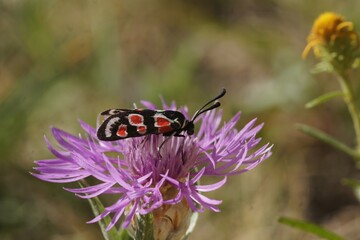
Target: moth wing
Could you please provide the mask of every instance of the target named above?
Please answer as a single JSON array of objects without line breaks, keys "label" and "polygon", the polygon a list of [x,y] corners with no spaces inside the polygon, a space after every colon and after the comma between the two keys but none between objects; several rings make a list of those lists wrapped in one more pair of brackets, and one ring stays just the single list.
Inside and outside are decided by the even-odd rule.
[{"label": "moth wing", "polygon": [[[125,135],[120,135],[118,134],[120,126],[124,126],[127,124],[126,113],[119,113],[121,114],[111,115],[107,118],[102,123],[97,130],[97,136],[99,140],[106,141],[113,141],[122,139],[126,138]],[[122,130],[124,133],[124,128]]]},{"label": "moth wing", "polygon": [[109,116],[123,114],[127,114],[132,112],[135,110],[125,109],[109,109],[100,113],[103,116]]},{"label": "moth wing", "polygon": [[175,135],[179,132],[181,132],[185,118],[181,112],[169,110],[165,110],[155,114],[153,117],[154,119],[154,125],[157,129],[158,134],[162,134],[165,136],[170,136]]},{"label": "moth wing", "polygon": [[[97,130],[97,136],[99,140],[106,141],[114,141],[134,137],[140,137],[149,134],[156,134],[156,128],[153,127],[154,122],[150,118],[151,112],[146,110],[143,111],[141,110],[115,109],[112,109],[119,112],[116,114],[110,110],[104,111],[104,116],[108,116],[103,122]],[[134,117],[137,118],[137,116],[141,116],[143,119],[142,123],[137,124],[129,121]]]}]

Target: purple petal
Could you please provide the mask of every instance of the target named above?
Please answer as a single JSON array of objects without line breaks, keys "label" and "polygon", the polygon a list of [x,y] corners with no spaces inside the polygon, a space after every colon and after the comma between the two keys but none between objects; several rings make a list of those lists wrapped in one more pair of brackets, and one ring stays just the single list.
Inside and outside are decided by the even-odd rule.
[{"label": "purple petal", "polygon": [[132,207],[132,208],[128,214],[128,215],[125,219],[122,225],[123,228],[127,228],[129,225],[135,213],[138,203],[138,201],[136,200]]},{"label": "purple petal", "polygon": [[[227,182],[227,177],[249,171],[271,155],[271,144],[260,145],[261,138],[256,136],[262,128],[263,124],[255,126],[256,118],[249,122],[239,132],[234,128],[240,118],[241,113],[238,113],[226,123],[221,126],[222,120],[222,110],[213,110],[205,113],[195,120],[195,124],[198,129],[198,133],[190,137],[185,134],[185,138],[171,137],[164,144],[159,153],[159,145],[165,141],[166,137],[159,135],[149,135],[139,138],[130,138],[112,142],[98,141],[95,128],[80,120],[80,124],[87,135],[83,137],[81,135],[75,136],[56,128],[52,128],[52,133],[58,144],[56,148],[44,137],[49,150],[56,158],[36,161],[34,169],[37,173],[30,174],[44,181],[63,183],[78,181],[90,177],[96,180],[96,184],[82,188],[63,188],[82,198],[100,197],[106,194],[117,196],[115,203],[105,207],[104,211],[88,223],[96,222],[111,214],[111,221],[105,230],[109,230],[122,219],[122,227],[128,227],[135,214],[145,215],[166,204],[174,205],[179,203],[185,199],[192,211],[202,212],[205,208],[215,211],[219,211],[220,200],[210,199],[200,193],[213,191],[223,186]],[[177,108],[174,101],[169,106],[162,98],[162,108],[166,110],[176,110],[182,113],[186,119],[190,119],[187,107]],[[206,176],[218,176],[223,178],[213,184],[203,185],[198,184]],[[170,187],[175,189],[176,195],[170,200],[163,188]],[[155,105],[146,101],[141,101],[146,109],[156,109]],[[97,127],[100,123],[101,116],[97,120]]]},{"label": "purple petal", "polygon": [[155,105],[152,103],[148,101],[142,100],[140,101],[143,106],[148,109],[154,110],[157,109],[156,105]]},{"label": "purple petal", "polygon": [[200,192],[208,192],[216,190],[221,187],[226,183],[227,179],[227,177],[224,177],[222,180],[216,183],[207,185],[199,185],[195,186],[195,189],[199,191]]}]

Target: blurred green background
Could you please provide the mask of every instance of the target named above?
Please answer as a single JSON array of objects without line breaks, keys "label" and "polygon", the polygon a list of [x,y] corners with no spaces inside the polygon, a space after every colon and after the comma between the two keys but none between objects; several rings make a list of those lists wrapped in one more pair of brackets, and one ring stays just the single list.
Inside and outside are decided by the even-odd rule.
[{"label": "blurred green background", "polygon": [[300,57],[313,21],[323,11],[336,11],[359,26],[360,1],[291,1],[287,0],[245,1],[228,0],[158,1],[42,0],[0,0],[0,239],[102,239],[97,224],[89,225],[85,223],[93,217],[88,202],[62,190],[62,185],[43,182],[29,175],[35,160],[52,158],[44,142],[43,135],[51,136],[49,126],[55,126],[74,134],[83,133],[78,123],[79,118],[95,126],[98,113],[111,107],[132,108],[132,103],[145,99],[160,104],[159,94],[169,101],[174,99],[180,105],[188,105],[191,113],[225,87],[229,92],[222,100],[225,121],[238,111],[243,113],[238,129],[255,116],[266,125],[261,132],[264,142],[274,143],[273,156],[251,172],[230,178],[228,184],[207,196],[224,200],[219,214],[208,210],[201,214],[192,239],[317,239],[276,222],[280,215],[308,220],[322,225],[349,239],[360,239],[360,209],[351,188],[341,184],[341,178],[358,176],[351,158],[297,131],[293,124],[300,122],[315,126],[353,146],[352,125],[345,106],[339,99],[312,110],[304,110],[304,103],[320,94],[338,87],[332,76],[324,74],[313,76],[309,72],[314,62],[311,57],[305,62]]}]

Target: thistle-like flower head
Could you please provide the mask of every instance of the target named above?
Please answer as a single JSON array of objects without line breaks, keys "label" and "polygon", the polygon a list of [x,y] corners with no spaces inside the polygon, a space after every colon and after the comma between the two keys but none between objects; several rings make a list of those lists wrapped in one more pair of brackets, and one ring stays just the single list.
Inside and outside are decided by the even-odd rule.
[{"label": "thistle-like flower head", "polygon": [[[164,219],[168,219],[172,226],[173,231],[185,230],[189,223],[188,218],[192,212],[200,212],[207,208],[213,211],[219,211],[218,207],[221,201],[206,197],[204,193],[215,190],[223,186],[229,176],[240,174],[252,169],[271,155],[271,148],[270,144],[260,145],[260,139],[256,135],[263,126],[255,124],[255,119],[246,124],[239,132],[234,128],[240,117],[240,113],[236,114],[230,121],[221,125],[222,115],[221,110],[212,110],[200,116],[195,123],[198,128],[198,132],[191,136],[179,137],[171,137],[158,149],[166,138],[160,135],[150,135],[138,138],[132,138],[111,142],[99,141],[96,136],[96,130],[84,122],[80,122],[87,136],[75,136],[56,128],[51,129],[53,134],[60,147],[56,148],[46,139],[49,150],[55,155],[54,159],[36,161],[36,171],[33,175],[44,181],[60,183],[76,182],[85,179],[92,178],[92,185],[81,188],[72,189],[66,188],[66,190],[74,193],[81,198],[92,198],[108,194],[113,194],[117,198],[112,205],[106,207],[104,211],[93,219],[91,223],[99,221],[109,215],[112,220],[106,229],[110,229],[120,220],[124,229],[134,222],[134,217],[153,213],[155,233],[157,234],[156,227],[164,226]],[[214,183],[207,185],[201,184],[201,179],[209,176],[214,177]],[[156,109],[153,104],[143,101],[142,104],[148,109]],[[177,109],[174,103],[170,106],[163,104],[164,109]],[[188,117],[187,107],[183,107],[178,110]],[[170,234],[179,234],[174,232]]]}]

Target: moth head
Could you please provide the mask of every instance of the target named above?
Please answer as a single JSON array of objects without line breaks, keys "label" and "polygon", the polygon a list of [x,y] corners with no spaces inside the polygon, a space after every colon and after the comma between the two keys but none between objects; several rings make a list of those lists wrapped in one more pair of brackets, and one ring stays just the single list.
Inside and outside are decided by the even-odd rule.
[{"label": "moth head", "polygon": [[186,125],[184,130],[186,131],[188,135],[193,135],[194,133],[194,123],[191,121],[189,121]]}]

